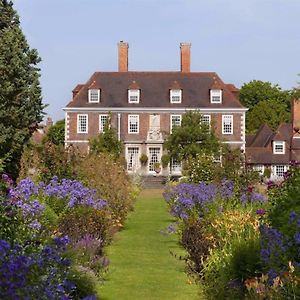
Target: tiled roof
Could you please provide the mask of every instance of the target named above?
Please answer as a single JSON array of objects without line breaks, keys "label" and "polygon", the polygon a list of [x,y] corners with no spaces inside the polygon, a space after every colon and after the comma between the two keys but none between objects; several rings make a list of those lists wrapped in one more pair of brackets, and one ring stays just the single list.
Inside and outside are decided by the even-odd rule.
[{"label": "tiled roof", "polygon": [[290,123],[282,123],[278,128],[274,137],[273,136],[273,140],[282,141],[286,141],[290,142],[291,137],[293,132],[292,124]]},{"label": "tiled roof", "polygon": [[288,164],[290,160],[290,155],[288,150],[283,154],[273,154],[273,150],[272,147],[248,147],[250,148],[246,148],[246,158],[248,163],[253,164]]},{"label": "tiled roof", "polygon": [[[246,137],[249,142],[246,141],[246,156],[248,163],[255,164],[288,164],[291,158],[290,147],[291,140],[292,136],[292,124],[282,123],[274,133],[266,124],[265,124],[260,127],[255,136],[250,136]],[[272,144],[273,141],[285,141],[285,154],[274,154]],[[299,144],[300,147],[300,141]]]},{"label": "tiled roof", "polygon": [[265,147],[268,143],[274,134],[272,130],[268,125],[264,124],[262,125],[261,125],[256,134],[252,140],[252,143],[248,145],[246,143],[246,146],[253,147]]},{"label": "tiled roof", "polygon": [[[187,107],[192,108],[244,108],[239,101],[234,92],[232,92],[232,85],[230,88],[220,79],[216,73],[212,72],[192,72],[188,73],[176,72],[97,72],[92,75],[89,81],[85,84],[69,103],[66,107],[83,107],[87,108],[100,107],[161,107],[166,108],[170,107],[177,108],[183,108]],[[128,97],[127,92],[128,88],[135,80],[141,91],[140,104],[134,104],[128,103]],[[223,98],[221,104],[210,104],[210,89],[216,83],[223,89]],[[169,90],[173,87],[175,82],[182,90],[182,103],[170,104]],[[90,86],[97,86],[101,88],[101,96],[100,103],[88,103],[88,90]]]}]

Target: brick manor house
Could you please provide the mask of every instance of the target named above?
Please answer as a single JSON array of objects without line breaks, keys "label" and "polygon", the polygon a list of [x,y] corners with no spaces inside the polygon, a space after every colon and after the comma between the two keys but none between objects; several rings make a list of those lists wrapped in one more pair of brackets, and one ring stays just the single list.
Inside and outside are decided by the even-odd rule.
[{"label": "brick manor house", "polygon": [[[163,144],[166,137],[172,131],[172,127],[181,125],[182,114],[189,110],[199,110],[203,115],[203,122],[214,125],[217,136],[225,143],[229,144],[233,148],[240,148],[244,153],[245,147],[245,114],[247,109],[242,106],[238,98],[238,91],[233,84],[225,84],[215,72],[190,72],[190,43],[180,43],[180,49],[181,67],[180,71],[170,72],[136,72],[128,70],[128,43],[121,41],[118,45],[118,72],[95,72],[85,84],[78,84],[73,91],[73,97],[64,109],[66,123],[65,146],[73,145],[84,151],[88,151],[89,139],[102,132],[109,115],[111,115],[111,126],[116,129],[118,138],[124,143],[124,152],[126,159],[128,172],[137,172],[146,175],[155,174],[154,168],[155,162],[160,162],[163,154]],[[162,170],[163,174],[179,175],[181,171],[180,164],[174,161],[167,170]],[[140,158],[142,154],[146,154],[148,158],[146,166],[141,165]]]}]

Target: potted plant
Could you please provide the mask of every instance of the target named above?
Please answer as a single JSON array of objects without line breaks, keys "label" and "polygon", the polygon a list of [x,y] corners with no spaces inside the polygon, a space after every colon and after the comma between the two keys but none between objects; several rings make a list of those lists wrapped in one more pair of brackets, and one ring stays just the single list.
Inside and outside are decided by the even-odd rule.
[{"label": "potted plant", "polygon": [[141,165],[146,165],[148,161],[148,156],[147,155],[143,153],[142,155],[141,153],[140,160]]},{"label": "potted plant", "polygon": [[155,162],[154,165],[154,170],[157,174],[161,172],[160,162],[159,164],[159,162]]}]

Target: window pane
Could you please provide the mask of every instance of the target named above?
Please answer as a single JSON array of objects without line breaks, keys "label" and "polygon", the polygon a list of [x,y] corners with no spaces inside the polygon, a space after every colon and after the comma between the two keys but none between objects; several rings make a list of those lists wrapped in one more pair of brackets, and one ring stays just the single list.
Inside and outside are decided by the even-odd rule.
[{"label": "window pane", "polygon": [[87,116],[85,115],[78,115],[78,133],[86,133],[87,131]]},{"label": "window pane", "polygon": [[100,115],[99,118],[99,130],[100,132],[104,132],[104,129],[108,120],[108,115]]},{"label": "window pane", "polygon": [[128,129],[129,133],[138,133],[139,131],[139,120],[138,115],[129,115],[129,125]]},{"label": "window pane", "polygon": [[98,89],[90,89],[89,92],[89,102],[99,102],[100,94],[100,90]]}]

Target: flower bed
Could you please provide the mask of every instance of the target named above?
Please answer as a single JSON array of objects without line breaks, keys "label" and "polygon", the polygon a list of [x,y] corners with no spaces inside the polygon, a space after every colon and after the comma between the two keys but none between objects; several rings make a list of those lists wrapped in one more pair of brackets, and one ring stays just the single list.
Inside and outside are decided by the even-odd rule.
[{"label": "flower bed", "polygon": [[292,162],[289,172],[285,174],[285,180],[278,185],[273,182],[268,182],[268,199],[263,195],[256,192],[253,186],[244,187],[236,186],[231,181],[224,181],[219,185],[201,182],[200,184],[180,184],[167,191],[164,196],[170,207],[171,214],[177,218],[179,225],[177,230],[182,244],[188,252],[188,256],[186,260],[189,271],[202,286],[207,299],[298,299],[300,295],[300,206],[300,170],[298,162]]},{"label": "flower bed", "polygon": [[0,299],[24,299],[28,297],[39,299],[81,299],[89,296],[89,299],[96,299],[96,283],[101,277],[108,265],[108,259],[103,256],[103,248],[110,238],[109,234],[111,223],[111,211],[106,201],[98,197],[95,190],[84,187],[81,182],[74,180],[53,178],[47,185],[41,182],[37,185],[30,179],[21,180],[18,185],[14,187],[12,182],[5,174],[3,178],[5,183],[2,187],[2,195],[0,201]]}]

